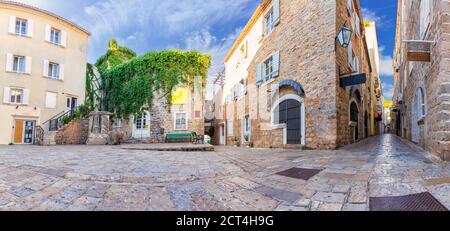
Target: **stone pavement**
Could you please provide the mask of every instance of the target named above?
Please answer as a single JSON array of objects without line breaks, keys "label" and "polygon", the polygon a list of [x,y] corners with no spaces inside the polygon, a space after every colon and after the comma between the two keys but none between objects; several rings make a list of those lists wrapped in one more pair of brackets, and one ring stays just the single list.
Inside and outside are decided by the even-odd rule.
[{"label": "stone pavement", "polygon": [[[368,210],[368,197],[395,196],[429,191],[442,203],[450,209],[450,164],[428,159],[425,154],[392,135],[386,135],[371,138],[339,150],[331,151],[311,151],[268,149],[252,149],[228,147],[217,147],[215,152],[178,152],[123,149],[119,146],[59,146],[51,147],[29,146],[0,146],[0,210],[121,210],[284,210],[307,211],[337,211]],[[275,174],[293,167],[319,169],[323,171],[306,181]]]}]

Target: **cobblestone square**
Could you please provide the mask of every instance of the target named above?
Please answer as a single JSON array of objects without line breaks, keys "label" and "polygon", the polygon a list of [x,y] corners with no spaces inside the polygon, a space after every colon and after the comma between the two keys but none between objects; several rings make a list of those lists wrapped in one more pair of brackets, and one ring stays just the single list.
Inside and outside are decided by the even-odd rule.
[{"label": "cobblestone square", "polygon": [[[393,135],[386,135],[371,138],[336,151],[264,149],[253,149],[215,146],[215,152],[174,152],[124,149],[123,146],[56,146],[52,147],[30,146],[0,146],[0,210],[24,210],[53,211],[57,210],[94,211],[120,211],[124,210],[155,211],[242,210],[321,211],[352,211],[369,210],[369,197],[398,196],[425,192],[429,192],[450,210],[450,163],[436,160]],[[324,169],[320,173],[306,181],[277,175],[280,171],[284,171],[295,167],[302,168]]]}]

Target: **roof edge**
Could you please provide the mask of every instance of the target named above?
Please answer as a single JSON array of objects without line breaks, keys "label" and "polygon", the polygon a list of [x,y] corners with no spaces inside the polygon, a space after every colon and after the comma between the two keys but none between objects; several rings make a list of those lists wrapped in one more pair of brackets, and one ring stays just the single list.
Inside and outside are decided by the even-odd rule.
[{"label": "roof edge", "polygon": [[42,9],[38,7],[18,2],[6,0],[0,0],[0,4],[2,4],[14,6],[21,7],[39,12],[48,15],[64,22],[72,26],[85,33],[89,36],[91,36],[91,34],[89,31],[75,23],[63,17],[51,12],[47,10]]}]

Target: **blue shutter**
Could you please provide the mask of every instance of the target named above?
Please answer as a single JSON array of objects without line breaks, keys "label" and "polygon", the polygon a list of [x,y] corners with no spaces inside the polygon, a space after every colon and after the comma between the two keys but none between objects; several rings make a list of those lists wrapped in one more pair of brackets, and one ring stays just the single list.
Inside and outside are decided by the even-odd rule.
[{"label": "blue shutter", "polygon": [[262,73],[262,64],[258,64],[257,69],[257,79],[256,83],[259,84],[263,82]]},{"label": "blue shutter", "polygon": [[279,76],[280,57],[280,53],[278,50],[273,56],[273,73],[272,77],[276,77]]},{"label": "blue shutter", "polygon": [[280,20],[280,0],[274,0],[273,9],[273,23],[275,27],[279,22]]}]

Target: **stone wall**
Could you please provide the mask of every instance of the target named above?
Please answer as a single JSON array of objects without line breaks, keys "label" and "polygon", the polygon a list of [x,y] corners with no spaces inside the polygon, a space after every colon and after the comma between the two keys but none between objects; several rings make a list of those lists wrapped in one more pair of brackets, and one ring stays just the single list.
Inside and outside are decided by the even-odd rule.
[{"label": "stone wall", "polygon": [[[284,132],[282,128],[271,126],[271,111],[272,103],[269,98],[274,86],[283,80],[293,80],[301,84],[306,94],[300,96],[303,98],[305,107],[305,146],[318,149],[332,149],[353,142],[353,133],[349,126],[349,117],[350,88],[339,88],[339,76],[347,72],[345,68],[338,67],[347,67],[347,49],[339,48],[335,44],[335,37],[345,21],[349,27],[351,18],[347,12],[346,1],[311,0],[280,0],[280,23],[267,35],[258,41],[248,41],[252,43],[259,42],[261,45],[248,67],[248,85],[247,94],[236,100],[225,105],[223,114],[226,115],[224,122],[233,121],[233,136],[226,135],[228,144],[234,144],[234,138],[238,138],[242,144],[242,122],[246,115],[251,118],[251,132],[250,141],[257,147],[283,147],[283,140]],[[256,73],[257,65],[261,63],[276,51],[280,51],[280,62],[279,75],[276,79],[257,86],[256,81]],[[354,37],[353,42],[356,54],[360,59],[361,72],[370,73],[369,58],[364,46],[363,36],[358,38]],[[364,113],[369,96],[363,84],[358,88],[363,97],[359,106],[361,111],[360,116],[359,128],[360,137],[364,136]],[[294,89],[286,88],[279,92],[280,97],[284,95],[283,91],[290,91]],[[359,1],[355,0],[355,4],[360,16]],[[215,123],[217,132],[219,130],[219,123]],[[214,137],[214,141],[218,143],[219,137]],[[361,22],[361,30],[364,28]]]},{"label": "stone wall", "polygon": [[[355,90],[350,87],[343,88],[339,87],[339,76],[352,72],[348,66],[348,50],[337,45],[336,52],[336,63],[337,67],[336,72],[337,95],[336,100],[337,122],[337,146],[343,146],[354,142],[354,128],[348,125],[350,121],[349,114],[350,103],[355,99],[358,103],[359,114],[358,129],[358,137],[361,139],[365,137],[364,115],[366,112],[370,114],[370,95],[368,89],[370,86],[371,71],[369,65],[370,60],[368,54],[367,48],[365,45],[364,32],[361,32],[361,36],[357,36],[354,32],[352,36],[352,44],[355,55],[359,58],[360,68],[360,73],[366,73],[367,79],[366,84],[356,86],[362,98],[357,100],[355,95],[351,96],[351,91]],[[347,10],[347,1],[336,1],[337,6],[336,19],[336,35],[344,24],[351,28],[351,17]],[[355,10],[360,17],[360,21],[363,22],[362,13],[359,7],[359,1],[354,1]],[[360,29],[364,30],[363,24]]]},{"label": "stone wall", "polygon": [[[334,50],[335,24],[335,18],[328,15],[335,15],[335,2],[326,0],[311,1],[307,0],[280,0],[280,22],[270,34],[264,37],[262,44],[248,68],[248,89],[247,94],[237,101],[233,102],[226,106],[227,119],[233,119],[234,136],[227,136],[228,144],[234,144],[233,140],[235,136],[242,142],[242,121],[245,116],[249,116],[251,120],[251,132],[250,141],[257,147],[271,147],[283,146],[283,130],[271,127],[271,105],[268,99],[268,91],[272,90],[272,86],[282,80],[294,80],[302,85],[306,93],[304,97],[306,112],[306,145],[315,148],[336,148],[336,122],[335,97],[336,87]],[[256,86],[256,66],[276,51],[280,51],[280,63],[279,76],[275,81]]]},{"label": "stone wall", "polygon": [[[416,92],[419,87],[424,90],[426,105],[426,114],[424,120],[419,123],[420,132],[419,145],[429,151],[446,160],[450,160],[450,87],[450,26],[450,1],[435,0],[433,7],[431,26],[425,39],[431,41],[437,41],[432,45],[431,56],[431,62],[408,62],[406,58],[406,47],[402,45],[400,50],[403,50],[403,62],[396,81],[396,85],[403,89],[403,104],[401,105],[402,127],[401,135],[407,139],[412,140],[412,112],[414,99]],[[403,40],[421,40],[420,35],[420,23],[403,24],[405,32]],[[406,10],[407,17],[419,21],[420,15],[420,8],[419,1],[414,1],[410,11]]]},{"label": "stone wall", "polygon": [[55,134],[55,141],[57,145],[77,145],[86,144],[87,138],[88,140],[89,130],[89,119],[79,119],[72,121],[66,125]]}]

